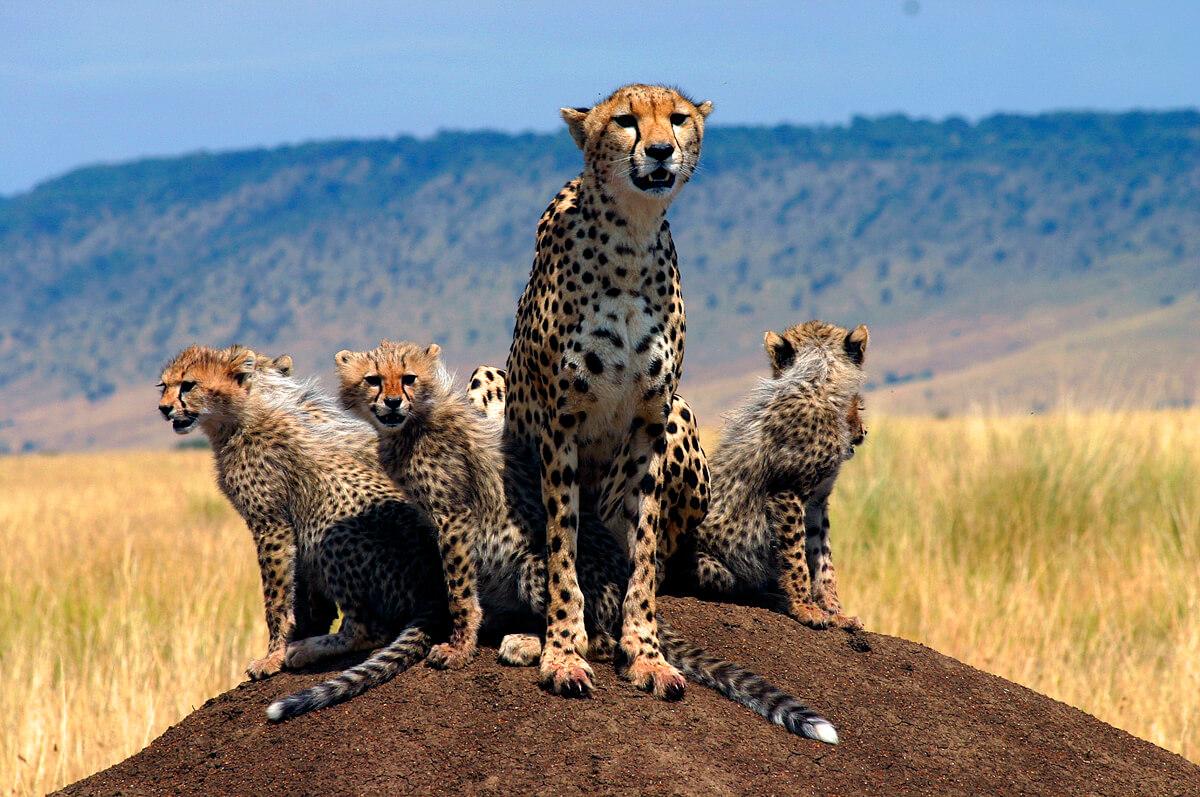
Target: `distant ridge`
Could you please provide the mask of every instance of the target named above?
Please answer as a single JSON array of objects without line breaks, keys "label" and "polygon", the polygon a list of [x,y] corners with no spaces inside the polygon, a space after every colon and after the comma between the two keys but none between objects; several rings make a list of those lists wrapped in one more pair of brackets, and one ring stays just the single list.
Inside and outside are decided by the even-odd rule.
[{"label": "distant ridge", "polygon": [[[1084,402],[1177,405],[1196,400],[1200,321],[1200,112],[999,114],[976,122],[860,117],[841,127],[711,128],[698,175],[671,212],[690,316],[685,387],[708,424],[762,367],[761,332],[811,317],[872,325],[874,406],[898,412],[958,412],[975,401],[1022,412],[1047,407],[1067,393]],[[428,138],[330,141],[237,152],[195,154],[80,169],[0,201],[0,450],[171,444],[150,413],[157,366],[184,344],[238,342],[295,355],[300,371],[327,373],[329,353],[388,335],[440,340],[459,369],[504,358],[516,299],[528,270],[536,219],[559,185],[579,169],[580,157],[566,135],[453,132]]]}]

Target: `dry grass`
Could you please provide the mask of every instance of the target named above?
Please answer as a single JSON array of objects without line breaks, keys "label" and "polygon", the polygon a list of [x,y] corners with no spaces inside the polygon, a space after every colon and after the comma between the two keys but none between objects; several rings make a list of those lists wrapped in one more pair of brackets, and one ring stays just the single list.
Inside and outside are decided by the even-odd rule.
[{"label": "dry grass", "polygon": [[[846,470],[831,513],[844,602],[874,629],[913,639],[1081,707],[1122,728],[1200,761],[1196,695],[1200,678],[1200,411],[1098,415],[1058,414],[1048,418],[872,419],[870,440]],[[242,666],[264,643],[253,553],[248,534],[214,488],[207,454],[196,452],[0,458],[0,622],[0,792],[37,794],[81,777],[137,750],[193,707],[239,680]]]}]

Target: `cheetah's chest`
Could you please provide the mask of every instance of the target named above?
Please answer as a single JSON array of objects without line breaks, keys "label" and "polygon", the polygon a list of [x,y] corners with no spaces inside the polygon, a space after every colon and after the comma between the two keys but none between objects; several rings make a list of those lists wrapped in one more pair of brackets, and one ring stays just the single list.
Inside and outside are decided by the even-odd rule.
[{"label": "cheetah's chest", "polygon": [[578,352],[573,345],[566,355],[568,367],[577,375],[572,394],[574,408],[585,413],[579,428],[579,439],[585,452],[607,459],[617,450],[633,419],[645,405],[662,403],[668,380],[675,368],[675,353],[671,350],[666,318],[658,311],[652,298],[636,290],[628,289],[615,296],[603,296],[592,302],[580,321],[575,339],[580,344]]}]

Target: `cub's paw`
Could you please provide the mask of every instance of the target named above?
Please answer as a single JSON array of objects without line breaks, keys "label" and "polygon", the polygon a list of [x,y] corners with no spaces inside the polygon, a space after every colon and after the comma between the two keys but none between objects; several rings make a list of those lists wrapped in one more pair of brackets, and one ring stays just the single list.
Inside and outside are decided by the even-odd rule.
[{"label": "cub's paw", "polygon": [[303,668],[322,658],[318,651],[318,647],[309,640],[300,640],[289,644],[286,649],[286,654],[283,660],[283,665],[286,669],[295,670]]},{"label": "cub's paw", "polygon": [[246,668],[245,673],[252,680],[262,680],[280,672],[284,664],[285,651],[281,649],[262,658],[252,660]]},{"label": "cub's paw", "polygon": [[463,644],[440,643],[432,647],[426,659],[427,664],[439,669],[461,669],[470,663],[475,654],[475,646]]},{"label": "cub's paw", "polygon": [[622,675],[640,689],[651,693],[657,698],[670,701],[682,699],[685,691],[686,682],[682,674],[660,656],[641,655],[635,658],[625,670]]},{"label": "cub's paw", "polygon": [[590,696],[593,689],[593,673],[587,662],[575,652],[568,653],[548,645],[544,648],[541,658],[539,674],[540,685],[545,689],[561,696],[582,698]]},{"label": "cub's paw", "polygon": [[789,604],[787,611],[788,615],[803,625],[816,629],[826,629],[833,623],[833,616],[827,611],[814,603],[794,603]]},{"label": "cub's paw", "polygon": [[533,634],[510,634],[503,637],[499,649],[498,660],[501,664],[520,667],[533,666],[537,664],[542,652],[542,642],[540,637]]},{"label": "cub's paw", "polygon": [[599,633],[589,638],[589,647],[587,657],[590,661],[605,662],[613,661],[616,657],[617,642],[612,635],[605,633]]},{"label": "cub's paw", "polygon": [[830,620],[831,624],[846,631],[851,632],[861,631],[864,627],[862,621],[856,616],[845,615],[838,612],[830,615]]}]

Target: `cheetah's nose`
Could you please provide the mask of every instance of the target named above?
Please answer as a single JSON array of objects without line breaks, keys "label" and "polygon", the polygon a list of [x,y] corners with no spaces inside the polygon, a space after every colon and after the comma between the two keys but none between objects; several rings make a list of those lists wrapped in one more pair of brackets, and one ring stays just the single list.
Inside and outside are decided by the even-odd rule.
[{"label": "cheetah's nose", "polygon": [[164,417],[169,420],[173,409],[171,405],[159,405],[158,408]]},{"label": "cheetah's nose", "polygon": [[402,398],[398,397],[384,397],[383,402],[388,408],[393,410],[398,408],[401,404]]},{"label": "cheetah's nose", "polygon": [[663,161],[670,157],[674,151],[673,145],[669,143],[654,143],[646,147],[645,151],[648,156],[656,160]]}]

